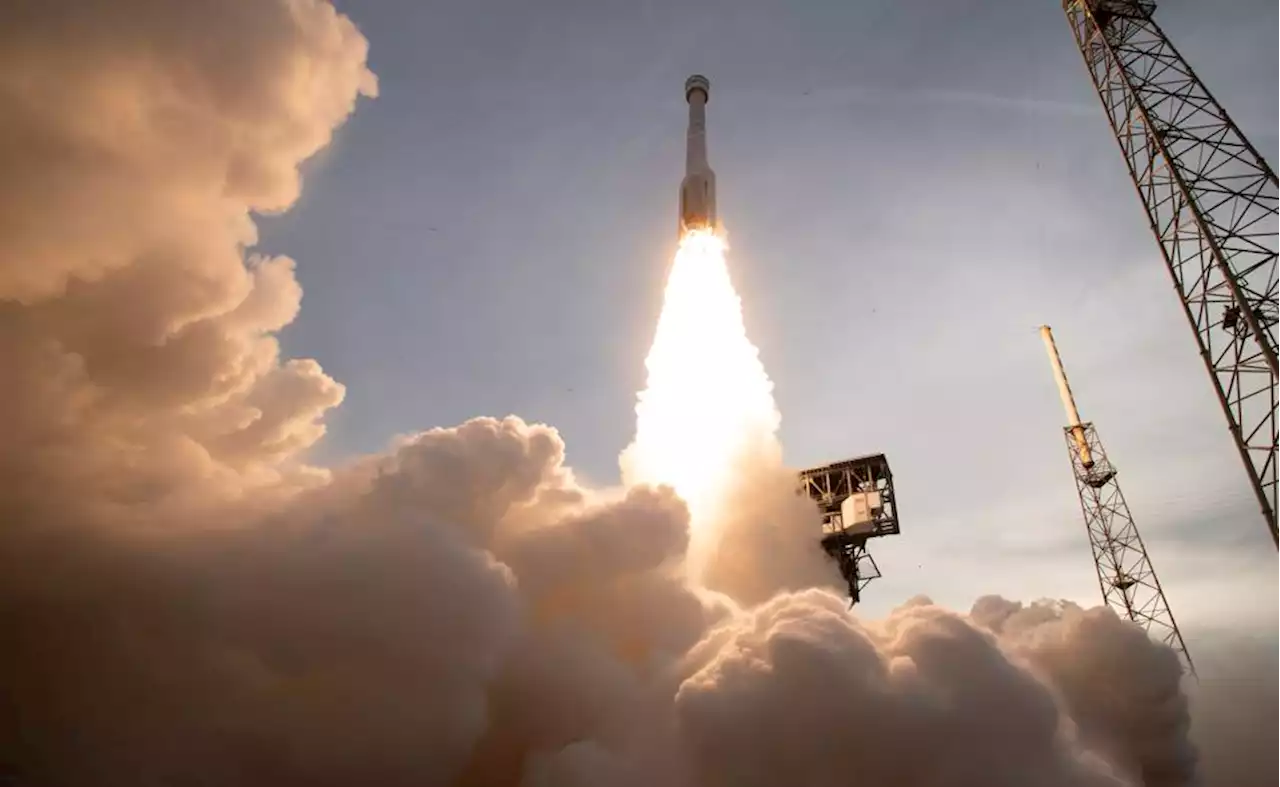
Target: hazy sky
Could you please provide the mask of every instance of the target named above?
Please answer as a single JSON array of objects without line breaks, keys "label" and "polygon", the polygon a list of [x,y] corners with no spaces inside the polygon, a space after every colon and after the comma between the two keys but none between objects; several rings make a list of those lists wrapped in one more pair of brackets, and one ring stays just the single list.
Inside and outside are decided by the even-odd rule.
[{"label": "hazy sky", "polygon": [[[1051,0],[874,0],[859,2],[418,2],[414,0],[339,1],[368,37],[381,96],[364,104],[310,169],[301,201],[289,214],[262,221],[263,250],[295,256],[305,294],[301,316],[284,334],[287,353],[315,358],[348,388],[346,402],[328,418],[327,461],[380,448],[395,434],[509,412],[559,427],[578,472],[605,483],[617,480],[616,456],[633,435],[633,410],[672,252],[684,138],[683,79],[695,70],[710,76],[709,149],[749,330],[776,385],[788,462],[800,467],[882,450],[895,471],[903,534],[874,546],[884,578],[867,589],[866,606],[876,613],[919,592],[958,606],[985,592],[1098,600],[1098,592],[1061,434],[1063,416],[1035,325],[1053,324],[1084,417],[1097,423],[1179,621],[1194,632],[1244,619],[1276,623],[1276,559],[1203,368],[1059,4]],[[1162,5],[1156,19],[1272,164],[1277,160],[1277,6],[1269,0],[1179,1]]]}]

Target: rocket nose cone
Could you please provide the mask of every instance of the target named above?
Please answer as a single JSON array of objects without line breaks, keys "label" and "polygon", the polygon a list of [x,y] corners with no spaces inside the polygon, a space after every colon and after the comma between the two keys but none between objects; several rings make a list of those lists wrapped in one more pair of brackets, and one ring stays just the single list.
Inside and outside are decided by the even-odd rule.
[{"label": "rocket nose cone", "polygon": [[684,87],[685,89],[686,100],[688,100],[694,91],[702,91],[705,100],[709,100],[709,91],[710,85],[708,77],[698,74],[694,74],[687,79]]}]

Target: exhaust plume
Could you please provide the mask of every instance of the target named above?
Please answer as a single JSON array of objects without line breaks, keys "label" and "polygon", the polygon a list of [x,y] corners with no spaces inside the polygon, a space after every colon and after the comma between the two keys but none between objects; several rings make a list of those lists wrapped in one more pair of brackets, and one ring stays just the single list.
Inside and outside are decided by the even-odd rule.
[{"label": "exhaust plume", "polygon": [[780,420],[772,395],[773,386],[744,327],[740,300],[730,280],[723,239],[710,230],[686,232],[671,269],[653,343],[645,363],[648,373],[647,388],[638,396],[636,437],[620,458],[624,483],[669,483],[689,504],[694,522],[688,565],[691,577],[700,579],[718,537],[711,529],[728,496],[736,468],[747,458],[759,458],[779,466],[781,458],[775,439]]},{"label": "exhaust plume", "polygon": [[[304,461],[345,390],[312,360],[282,359],[275,334],[295,316],[302,298],[292,259],[255,257],[253,213],[286,211],[300,191],[299,168],[377,87],[361,32],[324,0],[83,0],[72,5],[18,0],[0,27],[0,170],[0,429],[0,778],[27,787],[132,787],[143,784],[255,787],[559,787],[563,785],[710,787],[788,782],[952,787],[1192,784],[1195,761],[1171,653],[1105,611],[984,599],[966,616],[915,599],[880,621],[858,619],[826,585],[837,579],[816,545],[817,513],[795,494],[776,453],[777,412],[714,238],[690,239],[673,272],[622,490],[588,489],[573,476],[556,430],[516,418],[480,418],[407,436],[386,452],[329,470]],[[1272,772],[1275,751],[1249,763],[1206,728],[1198,737],[1208,762],[1231,762],[1230,778]],[[687,580],[691,549],[702,567],[703,586]]]}]

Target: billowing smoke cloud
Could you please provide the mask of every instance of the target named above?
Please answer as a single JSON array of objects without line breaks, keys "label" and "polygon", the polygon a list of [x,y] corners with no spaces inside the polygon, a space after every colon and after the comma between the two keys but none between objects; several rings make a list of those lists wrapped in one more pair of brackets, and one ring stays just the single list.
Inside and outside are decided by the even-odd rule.
[{"label": "billowing smoke cloud", "polygon": [[766,453],[762,456],[742,458],[740,471],[735,473],[715,529],[719,544],[709,558],[702,579],[706,586],[725,593],[742,604],[759,604],[781,592],[822,586],[835,591],[844,584],[824,552],[816,544],[820,529],[815,508],[807,499],[795,494],[795,473],[781,466],[776,458]]},{"label": "billowing smoke cloud", "polygon": [[329,142],[333,129],[351,113],[358,95],[376,93],[376,80],[365,66],[366,42],[352,23],[321,0],[149,2],[19,0],[7,5],[0,37],[0,99],[6,108],[0,140],[0,352],[6,383],[0,387],[0,468],[7,482],[0,490],[7,506],[46,508],[57,497],[64,516],[92,515],[157,522],[197,502],[233,500],[258,487],[281,491],[315,484],[324,476],[289,461],[323,434],[319,416],[342,400],[343,389],[311,361],[281,361],[273,332],[294,319],[301,298],[291,259],[243,258],[257,234],[249,213],[289,208],[299,193],[298,165]]},{"label": "billowing smoke cloud", "polygon": [[1267,787],[1277,783],[1278,742],[1280,738],[1280,698],[1278,645],[1274,631],[1260,637],[1227,631],[1199,638],[1203,644],[1194,653],[1201,678],[1199,684],[1191,687],[1193,716],[1192,736],[1201,753],[1202,770],[1211,785],[1229,785],[1233,787]]},{"label": "billowing smoke cloud", "polygon": [[637,489],[610,503],[587,503],[562,475],[562,445],[550,429],[487,419],[413,438],[344,495],[306,494],[285,512],[234,530],[205,527],[175,535],[42,534],[15,548],[0,586],[7,645],[0,657],[6,695],[21,712],[2,721],[0,751],[34,777],[72,784],[196,783],[225,784],[446,784],[464,769],[493,720],[503,718],[502,689],[510,686],[513,707],[538,715],[529,731],[560,747],[579,734],[602,688],[618,683],[608,665],[651,660],[664,645],[679,653],[702,627],[703,610],[695,599],[664,578],[663,565],[683,548],[687,513],[670,491]]},{"label": "billowing smoke cloud", "polygon": [[835,572],[803,534],[816,532],[816,516],[776,470],[747,469],[719,528],[734,543],[712,559],[707,590],[687,588],[681,564],[690,539],[687,506],[666,487],[592,491],[575,481],[556,431],[516,419],[479,419],[410,436],[385,453],[330,472],[303,461],[344,390],[311,361],[282,360],[273,333],[293,319],[302,296],[290,259],[245,257],[255,238],[251,213],[286,210],[299,194],[299,165],[326,145],[361,97],[377,93],[360,31],[323,0],[85,0],[72,4],[18,0],[0,27],[0,172],[0,520],[0,772],[16,784],[58,787],[138,785],[562,787],[572,785],[1045,785],[1191,785],[1195,759],[1172,655],[1105,611],[984,599],[966,616],[916,599],[882,621],[860,621],[831,590]]},{"label": "billowing smoke cloud", "polygon": [[1188,739],[1189,717],[1186,698],[1181,691],[1181,667],[1172,649],[1153,646],[1141,629],[1125,623],[1105,607],[1085,610],[1068,603],[1040,603],[1027,607],[993,597],[978,600],[971,615],[975,622],[1003,636],[1006,648],[1019,655],[1058,689],[1066,708],[1089,746],[1104,753],[1137,783],[1150,787],[1191,784],[1195,774],[1196,754]]}]

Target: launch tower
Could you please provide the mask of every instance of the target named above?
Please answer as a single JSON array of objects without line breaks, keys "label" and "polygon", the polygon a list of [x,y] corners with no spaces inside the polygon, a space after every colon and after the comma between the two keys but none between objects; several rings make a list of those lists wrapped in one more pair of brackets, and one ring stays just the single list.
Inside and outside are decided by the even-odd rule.
[{"label": "launch tower", "polygon": [[1247,140],[1152,19],[1155,3],[1148,0],[1064,0],[1063,8],[1119,146],[1193,332],[1273,541],[1277,541],[1276,507],[1277,485],[1277,311],[1278,195],[1276,174]]},{"label": "launch tower", "polygon": [[1186,671],[1195,674],[1194,667],[1117,480],[1117,472],[1107,457],[1093,424],[1081,421],[1050,328],[1043,325],[1040,329],[1050,360],[1068,421],[1064,431],[1078,494],[1104,603],[1121,615],[1136,623],[1153,636],[1176,651]]},{"label": "launch tower", "polygon": [[851,603],[856,604],[865,585],[880,575],[877,565],[866,549],[868,539],[900,533],[891,471],[884,454],[874,454],[801,471],[799,475],[801,492],[817,503],[822,513],[822,548],[837,562],[842,576],[848,584]]}]

